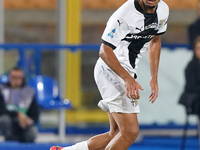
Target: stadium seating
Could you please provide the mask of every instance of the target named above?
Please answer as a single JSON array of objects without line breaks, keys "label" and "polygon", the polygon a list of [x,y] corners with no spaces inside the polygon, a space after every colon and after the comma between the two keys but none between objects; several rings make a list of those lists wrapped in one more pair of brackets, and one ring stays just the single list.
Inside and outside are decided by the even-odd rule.
[{"label": "stadium seating", "polygon": [[34,88],[36,92],[36,99],[38,103],[41,108],[47,110],[51,110],[55,109],[59,110],[59,141],[63,141],[65,134],[65,111],[66,109],[70,109],[73,107],[68,99],[64,99],[64,100],[60,98],[59,89],[56,81],[52,78],[48,76],[43,76],[39,75],[39,76],[32,77],[28,82],[28,85]]},{"label": "stadium seating", "polygon": [[6,83],[10,80],[9,79],[7,75],[4,75],[0,76],[0,84],[5,83]]}]

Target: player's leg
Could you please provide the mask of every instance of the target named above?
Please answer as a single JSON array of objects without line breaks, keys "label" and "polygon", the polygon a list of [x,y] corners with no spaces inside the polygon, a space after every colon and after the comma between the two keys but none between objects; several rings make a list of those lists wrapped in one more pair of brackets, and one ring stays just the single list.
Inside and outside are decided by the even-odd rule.
[{"label": "player's leg", "polygon": [[[59,150],[76,150],[74,149],[80,150],[78,149],[83,150],[104,150],[107,145],[115,136],[116,135],[118,134],[119,130],[117,125],[111,114],[109,112],[107,113],[108,115],[110,126],[110,131],[103,134],[98,135],[91,138],[87,141],[81,142],[69,147],[60,148]],[[58,150],[58,147],[54,146],[50,149],[53,150]]]},{"label": "player's leg", "polygon": [[118,113],[112,113],[112,115],[119,128],[119,132],[110,142],[105,149],[106,150],[127,150],[132,144],[135,140],[139,132],[139,126],[137,118],[137,114],[133,113],[132,114]]},{"label": "player's leg", "polygon": [[89,150],[96,150],[105,149],[105,148],[110,141],[116,136],[119,131],[118,127],[115,121],[110,113],[109,112],[107,113],[108,115],[110,126],[110,131],[106,133],[98,135],[93,137],[88,140],[88,146]]}]

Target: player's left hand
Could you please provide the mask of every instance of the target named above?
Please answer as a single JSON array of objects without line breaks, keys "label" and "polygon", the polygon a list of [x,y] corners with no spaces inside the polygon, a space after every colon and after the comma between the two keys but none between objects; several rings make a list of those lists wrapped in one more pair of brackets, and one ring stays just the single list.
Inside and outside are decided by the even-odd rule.
[{"label": "player's left hand", "polygon": [[158,86],[157,79],[151,78],[150,83],[151,89],[151,93],[149,97],[149,102],[154,103],[158,96]]}]

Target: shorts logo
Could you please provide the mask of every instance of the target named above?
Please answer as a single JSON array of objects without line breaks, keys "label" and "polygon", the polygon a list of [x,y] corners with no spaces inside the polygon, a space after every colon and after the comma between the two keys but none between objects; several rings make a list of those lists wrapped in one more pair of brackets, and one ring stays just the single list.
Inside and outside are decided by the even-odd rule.
[{"label": "shorts logo", "polygon": [[109,37],[114,38],[114,34],[116,33],[116,29],[114,28],[109,34],[108,32],[108,36],[111,36]]},{"label": "shorts logo", "polygon": [[138,103],[138,100],[136,99],[131,99],[131,102],[134,107],[137,107]]}]

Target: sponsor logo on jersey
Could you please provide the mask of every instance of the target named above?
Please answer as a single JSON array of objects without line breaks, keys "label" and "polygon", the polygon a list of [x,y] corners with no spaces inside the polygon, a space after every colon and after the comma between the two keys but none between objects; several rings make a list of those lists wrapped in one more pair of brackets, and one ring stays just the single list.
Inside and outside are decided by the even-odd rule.
[{"label": "sponsor logo on jersey", "polygon": [[136,30],[140,30],[138,31],[142,32],[143,26],[139,28],[137,27],[136,26]]},{"label": "sponsor logo on jersey", "polygon": [[114,34],[116,33],[116,29],[114,27],[113,31],[112,29],[110,33],[108,33],[108,35],[109,37],[114,38]]},{"label": "sponsor logo on jersey", "polygon": [[117,21],[119,24],[119,26],[124,23],[122,21],[121,23],[118,19]]},{"label": "sponsor logo on jersey", "polygon": [[143,36],[139,35],[130,35],[125,37],[127,38],[125,39],[137,39],[135,40],[142,39],[151,39],[155,36],[153,35],[147,35]]},{"label": "sponsor logo on jersey", "polygon": [[145,26],[145,30],[152,29],[156,29],[158,27],[158,23],[151,23],[153,24],[149,24],[148,26]]},{"label": "sponsor logo on jersey", "polygon": [[[163,26],[159,24],[159,26],[158,25],[158,23],[154,23],[150,24],[144,27],[144,30],[142,25],[142,27],[136,27],[135,29],[141,32],[145,30],[152,29],[158,30],[158,26],[159,28],[161,26]],[[163,22],[161,23],[163,24]]]}]

